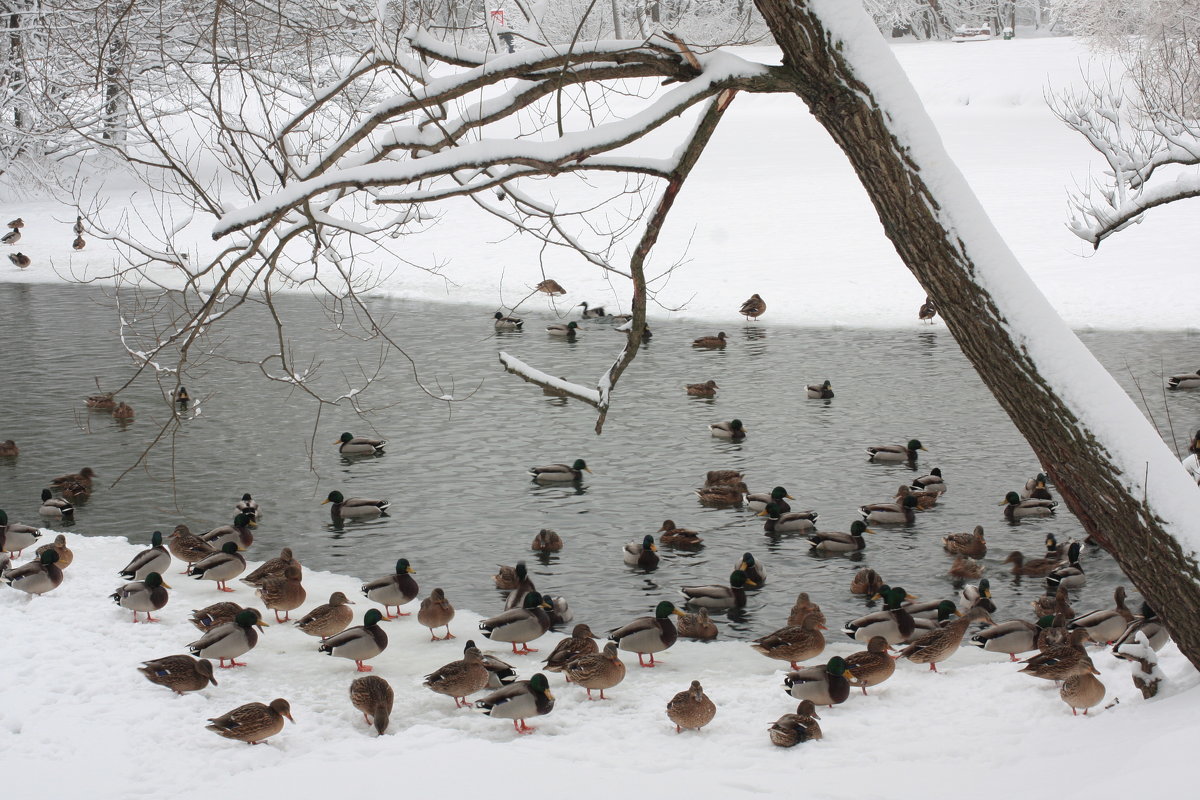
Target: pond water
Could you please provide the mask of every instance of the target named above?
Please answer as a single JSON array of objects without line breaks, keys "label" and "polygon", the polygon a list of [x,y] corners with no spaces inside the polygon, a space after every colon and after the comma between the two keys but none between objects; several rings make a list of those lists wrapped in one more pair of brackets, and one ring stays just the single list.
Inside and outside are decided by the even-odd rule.
[{"label": "pond water", "polygon": [[[940,537],[983,524],[990,545],[985,561],[1001,619],[1029,615],[1028,600],[1043,592],[1042,580],[1013,578],[1001,562],[1012,549],[1040,557],[1045,533],[1082,538],[1082,530],[1063,506],[1055,518],[1007,524],[997,503],[1038,470],[1038,462],[940,325],[899,330],[803,329],[760,323],[725,325],[730,344],[722,351],[693,351],[691,338],[716,333],[718,326],[690,321],[655,322],[654,337],[622,380],[603,436],[593,435],[594,409],[550,396],[501,370],[495,353],[503,349],[552,374],[591,384],[618,351],[623,340],[606,325],[590,324],[574,343],[545,335],[551,314],[528,314],[525,332],[496,334],[486,308],[376,300],[428,384],[470,398],[449,409],[415,387],[409,365],[393,357],[363,402],[378,407],[365,421],[344,408],[317,409],[302,393],[263,380],[254,367],[210,359],[186,383],[200,410],[176,436],[136,464],[165,414],[158,385],[145,378],[121,395],[139,414],[126,425],[82,406],[96,380],[112,389],[130,373],[115,337],[115,314],[102,292],[80,287],[3,285],[1,334],[0,437],[18,440],[21,457],[0,460],[0,504],[14,521],[36,523],[40,492],[50,477],[91,465],[99,474],[96,492],[77,512],[72,528],[88,535],[123,535],[138,543],[183,521],[198,532],[229,522],[240,494],[250,491],[265,509],[250,557],[264,559],[291,545],[304,565],[369,579],[387,573],[398,557],[410,559],[424,593],[438,585],[457,606],[489,614],[503,603],[490,578],[497,565],[527,561],[539,590],[568,598],[576,619],[604,631],[648,612],[660,598],[679,600],[679,586],[725,581],[744,551],[752,552],[768,571],[768,583],[739,611],[716,616],[724,638],[753,638],[782,625],[798,591],[809,591],[834,625],[864,612],[864,600],[848,593],[853,572],[866,565],[925,600],[954,591]],[[753,492],[783,484],[795,497],[793,509],[818,509],[820,529],[847,531],[860,504],[890,500],[899,485],[940,466],[950,489],[940,503],[910,526],[876,526],[865,551],[849,556],[817,556],[802,535],[769,536],[751,511],[702,507],[694,494],[709,469],[742,469]],[[1195,334],[1087,332],[1081,338],[1140,403],[1139,386],[1164,434],[1169,420],[1181,452],[1200,419],[1200,393],[1165,394],[1161,375],[1195,368]],[[696,553],[661,549],[662,564],[650,574],[622,565],[621,545],[655,531],[667,518],[701,531],[706,546]],[[1077,608],[1110,605],[1113,586],[1124,580],[1109,556],[1090,546],[1083,553],[1089,584],[1072,594]],[[335,488],[348,495],[391,499],[391,515],[371,522],[334,524],[321,500]],[[295,333],[297,348],[317,354],[326,378],[359,371],[316,321]],[[525,473],[530,466],[584,458],[594,472],[579,485],[538,486]],[[926,444],[916,467],[868,463],[865,446],[915,438]],[[386,455],[350,461],[333,444],[342,430],[389,439]],[[237,322],[224,345],[227,353],[248,359],[268,344],[268,330]],[[743,420],[750,435],[740,444],[712,438],[706,425],[736,417]],[[566,540],[563,551],[543,559],[528,548],[540,528],[553,528]],[[321,320],[311,301],[298,297],[280,301],[294,318]],[[712,378],[721,386],[715,399],[688,398],[683,385]],[[831,401],[806,400],[805,385],[830,379],[837,396]],[[233,599],[253,599],[245,587]]]}]

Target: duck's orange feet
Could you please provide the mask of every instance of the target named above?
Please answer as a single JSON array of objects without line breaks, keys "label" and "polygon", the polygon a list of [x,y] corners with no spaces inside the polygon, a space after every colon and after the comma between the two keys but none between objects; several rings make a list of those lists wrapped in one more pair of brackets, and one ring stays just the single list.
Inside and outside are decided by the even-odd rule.
[{"label": "duck's orange feet", "polygon": [[373,667],[366,665],[360,660],[356,660],[357,670],[359,672],[369,672],[373,671]]}]

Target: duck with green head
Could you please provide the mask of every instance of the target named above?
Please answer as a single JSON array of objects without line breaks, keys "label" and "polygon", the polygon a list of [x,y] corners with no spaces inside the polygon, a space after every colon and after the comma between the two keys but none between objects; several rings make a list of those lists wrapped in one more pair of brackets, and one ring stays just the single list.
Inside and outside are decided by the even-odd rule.
[{"label": "duck with green head", "polygon": [[167,572],[171,563],[171,556],[163,544],[163,539],[161,531],[152,532],[151,547],[141,551],[119,572],[120,576],[132,580],[145,580],[146,576],[152,572],[163,574]]},{"label": "duck with green head", "polygon": [[152,617],[152,612],[163,608],[169,600],[167,589],[171,588],[158,572],[150,572],[144,580],[127,583],[117,589],[111,596],[116,604],[133,612],[133,622],[138,622],[138,615],[140,611],[146,614],[146,621],[151,623],[160,621]]},{"label": "duck with green head", "polygon": [[381,654],[389,644],[387,634],[379,627],[379,623],[386,620],[378,609],[367,609],[362,625],[349,628],[324,640],[318,647],[318,651],[330,655],[349,659],[355,661],[358,672],[369,672],[373,668],[362,663]]},{"label": "duck with green head", "polygon": [[552,336],[568,338],[573,340],[576,336],[579,329],[578,324],[574,321],[570,321],[566,323],[552,323],[546,326],[547,333]]},{"label": "duck with green head", "polygon": [[846,623],[842,631],[852,638],[865,643],[875,636],[882,636],[891,644],[897,644],[907,639],[915,630],[915,622],[907,610],[902,607],[903,601],[909,597],[902,587],[885,587],[875,597],[881,597],[885,604],[884,610],[866,615]]},{"label": "duck with green head", "polygon": [[475,706],[491,717],[511,719],[518,735],[532,733],[535,729],[526,723],[527,719],[548,714],[552,711],[555,699],[550,690],[548,681],[542,673],[536,673],[528,680],[514,682],[480,700],[475,702]]},{"label": "duck with green head", "polygon": [[540,637],[548,631],[551,626],[550,616],[546,612],[553,607],[542,595],[536,592],[531,592],[525,595],[522,608],[511,609],[491,618],[479,621],[479,628],[488,639],[511,643],[513,654],[525,654],[539,652],[527,644]]},{"label": "duck with green head", "polygon": [[865,548],[864,533],[875,533],[860,520],[856,520],[851,524],[849,533],[835,532],[815,531],[808,536],[809,543],[814,551],[830,553],[842,553],[859,551]]},{"label": "duck with green head", "polygon": [[63,581],[63,571],[56,565],[60,555],[52,549],[43,552],[38,559],[18,567],[8,569],[3,572],[2,580],[13,588],[35,595],[44,594],[58,587]]},{"label": "duck with green head", "polygon": [[231,525],[217,527],[201,535],[201,539],[215,549],[221,550],[228,541],[236,544],[238,550],[245,551],[253,544],[254,536],[250,528],[256,525],[248,515],[239,512],[235,517]]},{"label": "duck with green head", "polygon": [[715,437],[735,441],[740,441],[746,437],[747,433],[743,423],[740,419],[734,419],[729,421],[725,421],[709,424],[710,434]]},{"label": "duck with green head", "polygon": [[227,541],[222,547],[221,551],[206,557],[192,565],[189,569],[189,574],[198,580],[211,580],[216,582],[218,591],[231,592],[236,591],[227,586],[227,582],[237,577],[246,569],[246,560],[238,551],[238,544],[232,541]]},{"label": "duck with green head", "polygon": [[814,529],[819,513],[811,510],[786,512],[777,504],[772,502],[767,505],[764,511],[759,512],[759,516],[766,516],[767,518],[764,523],[764,533],[804,532]]},{"label": "duck with green head", "polygon": [[1005,518],[1011,521],[1024,518],[1035,517],[1045,517],[1053,515],[1058,504],[1057,501],[1031,498],[1023,500],[1017,492],[1008,492],[1003,500],[998,505],[1005,506],[1004,511]]},{"label": "duck with green head", "polygon": [[17,523],[10,523],[5,510],[0,510],[0,552],[8,552],[12,558],[18,557],[23,550],[33,545],[40,538],[41,534],[37,528]]},{"label": "duck with green head", "polygon": [[914,524],[918,501],[916,497],[909,495],[899,502],[869,504],[860,507],[859,512],[866,521],[882,524]]},{"label": "duck with green head", "polygon": [[[236,614],[232,621],[215,626],[198,640],[187,645],[193,655],[208,659],[218,658],[218,668],[231,668],[245,665],[245,663],[236,661],[237,657],[245,654],[256,646],[258,639],[258,633],[256,629],[268,627],[256,609],[244,609]],[[230,662],[227,666],[225,660]]]},{"label": "duck with green head", "polygon": [[[654,617],[640,617],[626,625],[610,632],[608,638],[618,643],[619,648],[628,652],[637,652],[639,659],[639,665],[643,667],[655,667],[654,654],[668,649],[676,642],[678,635],[677,630],[671,619],[671,615],[684,616],[670,601],[662,601],[656,605]],[[643,660],[643,655],[650,655],[649,664]]]},{"label": "duck with green head", "polygon": [[387,440],[364,437],[357,437],[349,432],[343,432],[338,441],[334,442],[338,447],[340,453],[345,456],[373,455],[383,453]]},{"label": "duck with green head", "polygon": [[758,585],[747,579],[746,574],[740,570],[736,570],[730,574],[728,586],[714,585],[688,586],[682,587],[681,592],[686,598],[686,603],[692,606],[713,609],[742,608],[746,603],[746,596],[745,591],[746,587],[754,588]]},{"label": "duck with green head", "polygon": [[764,565],[755,558],[753,554],[749,552],[744,552],[736,569],[743,572],[746,576],[747,580],[753,583],[755,587],[762,587],[766,582]]},{"label": "duck with green head", "polygon": [[826,665],[806,668],[789,673],[784,679],[784,687],[786,692],[798,700],[811,700],[814,704],[832,706],[842,703],[849,697],[850,689],[849,679],[855,678],[842,657],[835,656],[828,661]]},{"label": "duck with green head", "polygon": [[583,459],[576,459],[572,465],[560,464],[554,464],[531,467],[528,472],[533,480],[541,483],[548,482],[572,482],[581,480],[583,472],[592,472]]},{"label": "duck with green head", "polygon": [[653,535],[646,534],[641,542],[630,542],[623,547],[623,561],[626,565],[640,568],[646,570],[654,570],[658,565],[660,561]]},{"label": "duck with green head", "polygon": [[356,497],[345,498],[341,492],[335,490],[330,492],[321,504],[331,504],[331,516],[336,519],[371,519],[387,515],[387,511],[390,506],[390,501]]},{"label": "duck with green head", "polygon": [[918,439],[912,439],[905,445],[896,444],[872,446],[866,448],[870,461],[879,462],[915,462],[918,456],[917,452],[926,450]]},{"label": "duck with green head", "polygon": [[40,516],[52,519],[61,519],[65,517],[71,517],[74,512],[74,506],[67,500],[53,497],[52,492],[48,489],[43,489],[41,493],[41,505],[38,511]]},{"label": "duck with green head", "polygon": [[834,393],[831,387],[831,381],[825,380],[822,384],[810,385],[806,386],[807,396],[810,399],[833,399]]},{"label": "duck with green head", "polygon": [[757,513],[765,510],[768,504],[773,503],[784,513],[790,511],[790,506],[785,500],[794,499],[783,486],[776,486],[768,493],[754,493],[746,495],[745,502],[748,508]]},{"label": "duck with green head", "polygon": [[[419,584],[410,576],[415,573],[407,559],[401,558],[396,562],[395,573],[371,581],[360,586],[362,593],[370,600],[384,605],[387,619],[396,617],[409,616],[411,612],[401,612],[399,607],[412,601],[419,592]],[[392,606],[398,608],[394,616],[389,612]]]}]

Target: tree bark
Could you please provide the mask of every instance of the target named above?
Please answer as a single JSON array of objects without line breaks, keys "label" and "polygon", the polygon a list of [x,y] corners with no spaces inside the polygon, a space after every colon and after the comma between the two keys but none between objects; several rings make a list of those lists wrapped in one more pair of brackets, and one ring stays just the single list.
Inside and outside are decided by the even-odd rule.
[{"label": "tree bark", "polygon": [[[1052,387],[1026,348],[1014,340],[1013,332],[990,292],[973,279],[977,267],[969,255],[969,233],[947,231],[936,214],[943,199],[923,179],[921,166],[897,139],[879,105],[807,0],[754,0],[783,52],[783,68],[792,72],[796,92],[845,153],[866,190],[898,254],[934,302],[964,354],[1038,456],[1047,473],[1087,532],[1110,552],[1136,587],[1158,612],[1183,654],[1200,669],[1200,568],[1145,501],[1132,495],[1109,451],[1078,416],[1070,401]],[[1039,330],[1022,330],[1017,334],[1036,339]]]}]

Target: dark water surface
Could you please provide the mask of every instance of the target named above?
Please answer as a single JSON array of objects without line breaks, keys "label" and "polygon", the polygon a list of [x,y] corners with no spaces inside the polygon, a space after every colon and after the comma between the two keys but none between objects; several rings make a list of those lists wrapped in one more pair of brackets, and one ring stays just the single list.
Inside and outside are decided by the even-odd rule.
[{"label": "dark water surface", "polygon": [[[0,285],[0,440],[13,437],[22,448],[19,459],[0,459],[0,504],[13,520],[36,524],[40,492],[50,477],[91,465],[100,475],[95,495],[76,512],[75,531],[147,542],[151,531],[184,522],[199,532],[230,521],[236,500],[248,490],[265,510],[250,557],[263,559],[289,544],[306,566],[370,578],[386,573],[399,556],[410,559],[423,592],[440,585],[457,606],[487,613],[501,607],[490,578],[497,564],[527,560],[540,590],[567,597],[576,616],[599,632],[646,613],[660,598],[679,600],[679,586],[724,581],[747,550],[767,566],[769,581],[741,612],[717,616],[724,637],[752,638],[782,625],[798,590],[808,591],[835,623],[861,613],[865,603],[848,592],[853,572],[865,565],[924,599],[952,593],[941,536],[983,524],[990,544],[985,563],[1002,619],[1029,614],[1028,599],[1042,592],[1042,581],[1013,578],[1000,562],[1014,548],[1038,557],[1045,533],[1082,538],[1081,528],[1063,507],[1056,518],[1009,525],[997,503],[1039,469],[1033,454],[975,375],[942,325],[901,330],[815,330],[760,323],[728,325],[725,351],[693,351],[690,339],[718,332],[716,326],[692,322],[655,323],[653,339],[623,379],[603,436],[593,435],[594,409],[551,397],[501,370],[495,354],[503,349],[550,373],[592,384],[623,342],[608,326],[591,324],[576,342],[556,341],[541,329],[552,318],[529,315],[525,333],[497,334],[481,308],[379,300],[377,307],[394,314],[389,331],[416,360],[427,386],[471,398],[448,409],[416,388],[407,363],[391,357],[362,404],[379,408],[365,421],[344,408],[318,409],[303,393],[262,380],[256,368],[212,359],[186,382],[200,414],[113,487],[110,483],[134,464],[166,415],[157,383],[146,378],[121,395],[139,412],[126,426],[82,406],[98,378],[111,389],[129,375],[129,362],[116,341],[114,312],[100,291],[75,287]],[[940,466],[950,488],[935,510],[920,514],[914,526],[877,526],[866,551],[850,556],[815,556],[802,535],[768,536],[750,511],[701,507],[693,492],[709,469],[738,468],[755,492],[783,484],[796,498],[792,507],[817,509],[821,529],[847,531],[859,505],[889,500],[900,484]],[[1180,448],[1200,421],[1200,393],[1163,395],[1161,374],[1192,370],[1200,361],[1195,334],[1088,332],[1081,337],[1136,399],[1138,383],[1164,433],[1169,413]],[[282,301],[301,326],[296,347],[319,356],[327,386],[359,372],[310,300]],[[663,551],[661,566],[649,575],[622,565],[621,545],[655,531],[666,518],[700,530],[707,546],[696,553]],[[330,490],[392,500],[391,516],[367,523],[333,524],[321,500]],[[1110,605],[1112,589],[1122,579],[1113,561],[1095,548],[1084,549],[1089,585],[1073,593],[1077,608]],[[579,486],[537,486],[525,474],[529,466],[584,458],[595,472]],[[868,464],[864,446],[914,438],[926,444],[917,467]],[[389,439],[385,456],[349,461],[332,444],[343,430]],[[252,361],[261,355],[271,331],[240,322],[224,344],[227,352]],[[750,436],[737,445],[710,437],[707,424],[736,417],[744,420]],[[544,560],[527,548],[542,527],[557,529],[567,545]],[[712,378],[722,387],[713,401],[686,397],[682,386]],[[833,401],[807,400],[804,386],[829,378],[837,395]]]}]

